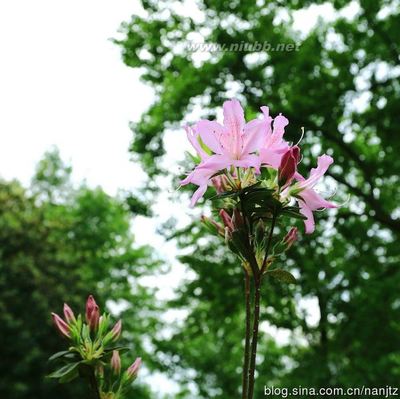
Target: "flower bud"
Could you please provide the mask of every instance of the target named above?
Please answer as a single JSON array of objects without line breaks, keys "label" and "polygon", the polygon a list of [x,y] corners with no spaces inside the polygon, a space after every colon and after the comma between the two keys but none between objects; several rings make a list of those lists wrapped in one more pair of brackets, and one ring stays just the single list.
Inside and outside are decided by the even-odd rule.
[{"label": "flower bud", "polygon": [[221,175],[217,176],[212,179],[212,183],[216,190],[218,194],[221,194],[231,190],[227,177],[224,175]]},{"label": "flower bud", "polygon": [[58,315],[54,313],[52,313],[53,322],[60,333],[67,338],[70,338],[70,330],[68,324]]},{"label": "flower bud", "polygon": [[99,324],[100,315],[100,311],[98,306],[93,296],[91,294],[88,298],[86,305],[86,319],[87,323],[91,329],[92,330],[96,330]]},{"label": "flower bud", "polygon": [[238,208],[234,208],[233,214],[232,217],[232,223],[234,227],[234,230],[238,230],[239,229],[244,225],[244,221],[241,213]]},{"label": "flower bud", "polygon": [[214,220],[206,216],[202,215],[201,217],[201,221],[207,228],[209,230],[213,233],[215,234],[216,233],[223,236],[224,234],[224,230],[223,226],[222,226]]},{"label": "flower bud", "polygon": [[139,369],[141,365],[141,358],[137,358],[133,364],[127,369],[126,373],[128,378],[131,380],[135,379],[138,373]]},{"label": "flower bud", "polygon": [[234,229],[234,225],[233,225],[231,216],[223,209],[221,209],[219,213],[219,214],[224,225],[228,230],[231,234],[232,233]]},{"label": "flower bud", "polygon": [[113,350],[111,361],[111,367],[113,372],[117,375],[119,375],[121,370],[121,359],[118,351],[117,350]]},{"label": "flower bud", "polygon": [[97,304],[93,296],[91,295],[90,295],[87,300],[86,305],[86,321],[89,322],[91,314]]},{"label": "flower bud", "polygon": [[98,328],[100,320],[100,311],[98,306],[96,305],[90,315],[90,318],[88,323],[91,330],[94,331]]},{"label": "flower bud", "polygon": [[283,242],[286,246],[286,250],[290,248],[298,238],[298,229],[295,227],[294,227],[290,229],[290,230],[285,237],[284,236]]},{"label": "flower bud", "polygon": [[122,320],[119,320],[115,325],[111,331],[112,337],[112,341],[116,341],[120,337],[122,329]]},{"label": "flower bud", "polygon": [[68,324],[73,323],[76,321],[75,316],[72,310],[69,306],[68,304],[64,303],[64,306],[63,310],[64,316]]},{"label": "flower bud", "polygon": [[297,170],[297,165],[300,159],[300,150],[298,146],[292,146],[282,157],[280,166],[278,170],[278,183],[280,187],[290,184]]}]

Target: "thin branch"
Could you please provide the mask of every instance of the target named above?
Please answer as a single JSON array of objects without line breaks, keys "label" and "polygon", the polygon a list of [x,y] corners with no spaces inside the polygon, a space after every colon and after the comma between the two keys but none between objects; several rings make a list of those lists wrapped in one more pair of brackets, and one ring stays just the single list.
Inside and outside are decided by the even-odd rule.
[{"label": "thin branch", "polygon": [[396,232],[400,232],[400,220],[396,220],[391,217],[382,207],[381,202],[374,197],[372,193],[368,194],[363,191],[358,187],[354,186],[347,182],[345,178],[341,175],[335,174],[331,172],[327,172],[327,176],[328,175],[335,179],[335,180],[349,188],[353,193],[364,200],[366,204],[370,206],[375,212],[375,219],[385,226]]}]

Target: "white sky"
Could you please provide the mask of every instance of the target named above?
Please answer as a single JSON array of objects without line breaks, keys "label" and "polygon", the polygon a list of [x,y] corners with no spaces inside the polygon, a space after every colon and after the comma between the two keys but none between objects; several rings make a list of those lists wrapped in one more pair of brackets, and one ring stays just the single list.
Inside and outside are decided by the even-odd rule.
[{"label": "white sky", "polygon": [[131,120],[136,120],[152,101],[152,91],[138,81],[138,72],[122,64],[119,48],[107,39],[114,37],[121,22],[138,10],[137,2],[129,0],[70,0],[66,1],[44,0],[2,0],[0,4],[0,175],[6,178],[16,177],[27,183],[31,177],[33,166],[52,145],[58,145],[63,157],[72,162],[76,179],[86,178],[90,184],[103,186],[109,193],[115,193],[118,188],[130,188],[136,186],[135,180],[141,171],[129,160],[128,149],[132,134],[127,124]]}]

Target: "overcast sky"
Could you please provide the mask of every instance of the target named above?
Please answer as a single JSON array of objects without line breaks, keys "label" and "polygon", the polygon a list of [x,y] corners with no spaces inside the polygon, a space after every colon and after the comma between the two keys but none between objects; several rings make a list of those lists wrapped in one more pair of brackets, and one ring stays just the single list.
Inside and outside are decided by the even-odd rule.
[{"label": "overcast sky", "polygon": [[128,147],[132,134],[127,124],[131,120],[136,120],[152,101],[152,91],[139,82],[138,72],[125,66],[121,61],[120,49],[107,39],[115,36],[120,23],[139,10],[137,2],[130,0],[70,0],[66,1],[44,0],[2,0],[0,4],[0,176],[7,178],[16,177],[25,182],[29,181],[35,164],[46,150],[55,144],[59,147],[64,158],[72,162],[76,179],[86,178],[91,185],[101,184],[109,193],[115,193],[118,188],[134,188],[139,168],[129,161]]}]

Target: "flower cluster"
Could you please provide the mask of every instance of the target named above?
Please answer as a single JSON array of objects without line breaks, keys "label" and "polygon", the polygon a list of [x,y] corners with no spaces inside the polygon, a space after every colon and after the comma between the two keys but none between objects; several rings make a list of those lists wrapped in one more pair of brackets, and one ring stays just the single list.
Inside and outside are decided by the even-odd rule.
[{"label": "flower cluster", "polygon": [[121,335],[122,327],[122,320],[117,321],[111,329],[109,315],[105,314],[100,315],[100,309],[92,295],[86,301],[86,310],[84,319],[80,314],[76,317],[73,311],[66,303],[63,308],[64,318],[52,312],[52,319],[59,333],[68,340],[69,346],[68,350],[56,353],[49,360],[62,360],[64,364],[61,368],[51,374],[49,378],[55,378],[62,382],[69,382],[80,376],[87,379],[97,398],[106,399],[122,399],[124,393],[130,384],[137,376],[142,361],[139,357],[126,371],[121,372],[121,363],[120,352],[127,350],[115,344]]},{"label": "flower cluster", "polygon": [[203,216],[202,221],[214,234],[223,237],[229,249],[239,257],[245,276],[245,298],[246,308],[245,339],[242,376],[242,399],[252,399],[254,394],[256,362],[262,284],[264,277],[271,277],[285,283],[295,283],[296,279],[289,271],[281,268],[273,267],[278,256],[289,250],[298,238],[298,230],[288,219],[296,218],[304,220],[306,233],[312,233],[315,228],[313,212],[319,209],[337,207],[317,193],[315,186],[333,161],[329,155],[323,155],[318,158],[317,167],[311,170],[307,179],[298,172],[298,166],[301,159],[299,146],[288,143],[283,137],[289,120],[280,114],[274,118],[270,117],[268,107],[261,107],[262,118],[245,122],[243,109],[236,99],[223,103],[224,121],[222,125],[214,121],[202,120],[191,127],[186,127],[187,136],[197,153],[198,164],[194,169],[180,184],[185,185],[191,183],[198,186],[191,200],[192,207],[205,193],[210,185],[215,189],[213,212],[220,220]]},{"label": "flower cluster", "polygon": [[181,186],[191,183],[198,186],[191,200],[192,207],[203,196],[210,184],[221,194],[228,192],[238,192],[248,187],[256,184],[273,190],[273,197],[284,206],[297,202],[300,212],[304,217],[306,233],[312,233],[315,227],[313,211],[323,208],[333,208],[337,206],[323,198],[313,189],[333,161],[332,157],[325,155],[319,156],[316,169],[312,169],[308,178],[304,178],[297,170],[300,159],[300,148],[296,145],[290,145],[284,138],[285,128],[289,123],[287,118],[280,114],[273,119],[269,114],[269,109],[265,106],[261,107],[262,118],[245,122],[243,109],[237,100],[225,101],[223,108],[224,121],[222,125],[215,121],[201,120],[191,127],[187,126],[186,131],[189,140],[199,156],[199,163],[195,168],[185,179],[181,181]]}]

